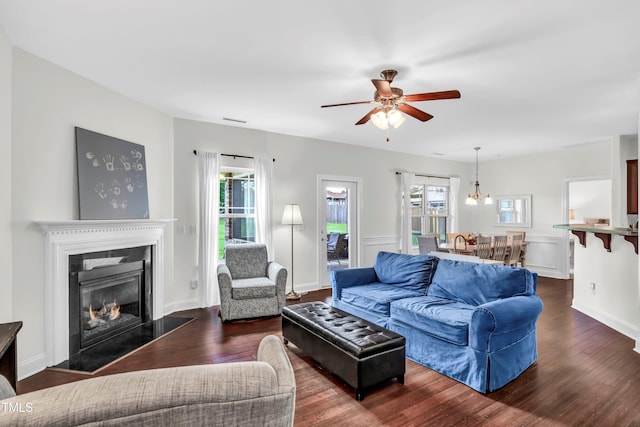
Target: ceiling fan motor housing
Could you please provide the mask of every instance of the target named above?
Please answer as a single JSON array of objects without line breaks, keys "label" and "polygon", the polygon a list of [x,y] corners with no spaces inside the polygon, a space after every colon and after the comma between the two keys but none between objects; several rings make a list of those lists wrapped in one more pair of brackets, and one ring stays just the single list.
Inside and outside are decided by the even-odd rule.
[{"label": "ceiling fan motor housing", "polygon": [[392,95],[391,97],[384,97],[380,95],[377,90],[374,93],[374,98],[375,102],[382,102],[385,100],[395,100],[402,97],[403,95],[403,90],[399,88],[393,87],[391,87]]},{"label": "ceiling fan motor housing", "polygon": [[397,74],[397,71],[395,70],[383,70],[380,74],[381,77],[385,80],[389,81],[389,83],[391,83]]}]

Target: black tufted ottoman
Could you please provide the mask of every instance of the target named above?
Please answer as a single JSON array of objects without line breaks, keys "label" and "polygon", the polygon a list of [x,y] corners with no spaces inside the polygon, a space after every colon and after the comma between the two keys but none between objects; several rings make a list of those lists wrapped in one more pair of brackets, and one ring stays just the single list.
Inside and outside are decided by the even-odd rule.
[{"label": "black tufted ottoman", "polygon": [[290,341],[327,369],[341,378],[356,390],[356,400],[362,400],[364,390],[378,383],[396,377],[399,384],[404,384],[405,362],[405,340],[403,336],[355,316],[320,302],[309,302],[284,307],[282,314],[282,330],[285,346]]}]

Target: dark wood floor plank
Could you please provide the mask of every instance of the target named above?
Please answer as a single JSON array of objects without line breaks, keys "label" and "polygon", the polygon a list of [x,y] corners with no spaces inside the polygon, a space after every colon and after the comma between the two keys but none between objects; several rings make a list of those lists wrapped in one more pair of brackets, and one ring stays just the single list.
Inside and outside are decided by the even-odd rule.
[{"label": "dark wood floor plank", "polygon": [[[640,354],[633,351],[634,341],[572,309],[572,281],[540,278],[538,291],[545,305],[538,324],[539,360],[519,377],[501,389],[485,396],[453,380],[409,360],[404,385],[391,380],[370,391],[361,402],[355,401],[353,389],[320,367],[308,356],[291,344],[286,348],[296,375],[297,390],[295,426],[355,427],[436,425],[441,426],[515,425],[536,426],[640,426],[640,412],[636,409],[640,394]],[[281,335],[281,322],[279,317],[223,324],[217,315],[219,308],[189,310],[173,314],[196,319],[192,322],[112,364],[96,375],[163,367],[255,360],[258,343],[267,334]],[[22,393],[87,378],[88,375],[48,369],[18,382],[18,392]],[[330,300],[330,289],[306,294],[301,301]]]}]

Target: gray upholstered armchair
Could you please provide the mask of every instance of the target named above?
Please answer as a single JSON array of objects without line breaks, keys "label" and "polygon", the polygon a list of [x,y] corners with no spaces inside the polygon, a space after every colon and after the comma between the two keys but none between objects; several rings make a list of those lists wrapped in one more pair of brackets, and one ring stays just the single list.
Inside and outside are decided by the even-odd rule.
[{"label": "gray upholstered armchair", "polygon": [[262,244],[230,244],[225,247],[225,264],[218,265],[217,272],[220,295],[220,316],[223,321],[275,315],[280,315],[285,302],[285,291],[287,276],[287,270],[278,263],[268,261],[266,245]]}]

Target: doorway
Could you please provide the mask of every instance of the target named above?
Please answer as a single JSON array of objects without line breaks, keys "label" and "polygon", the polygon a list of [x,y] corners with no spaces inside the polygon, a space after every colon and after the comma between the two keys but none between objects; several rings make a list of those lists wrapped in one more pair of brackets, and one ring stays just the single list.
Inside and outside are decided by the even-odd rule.
[{"label": "doorway", "polygon": [[[611,225],[613,220],[612,199],[612,179],[608,176],[595,176],[592,177],[568,178],[564,180],[562,207],[562,213],[563,223],[590,223],[605,221]],[[563,266],[563,277],[572,277],[574,260],[575,237],[566,229],[563,234],[567,242]]]},{"label": "doorway", "polygon": [[330,272],[336,270],[358,266],[359,230],[360,202],[359,193],[361,185],[360,178],[323,176],[318,176],[318,200],[319,248],[318,252],[319,282],[321,287],[330,287]]}]

